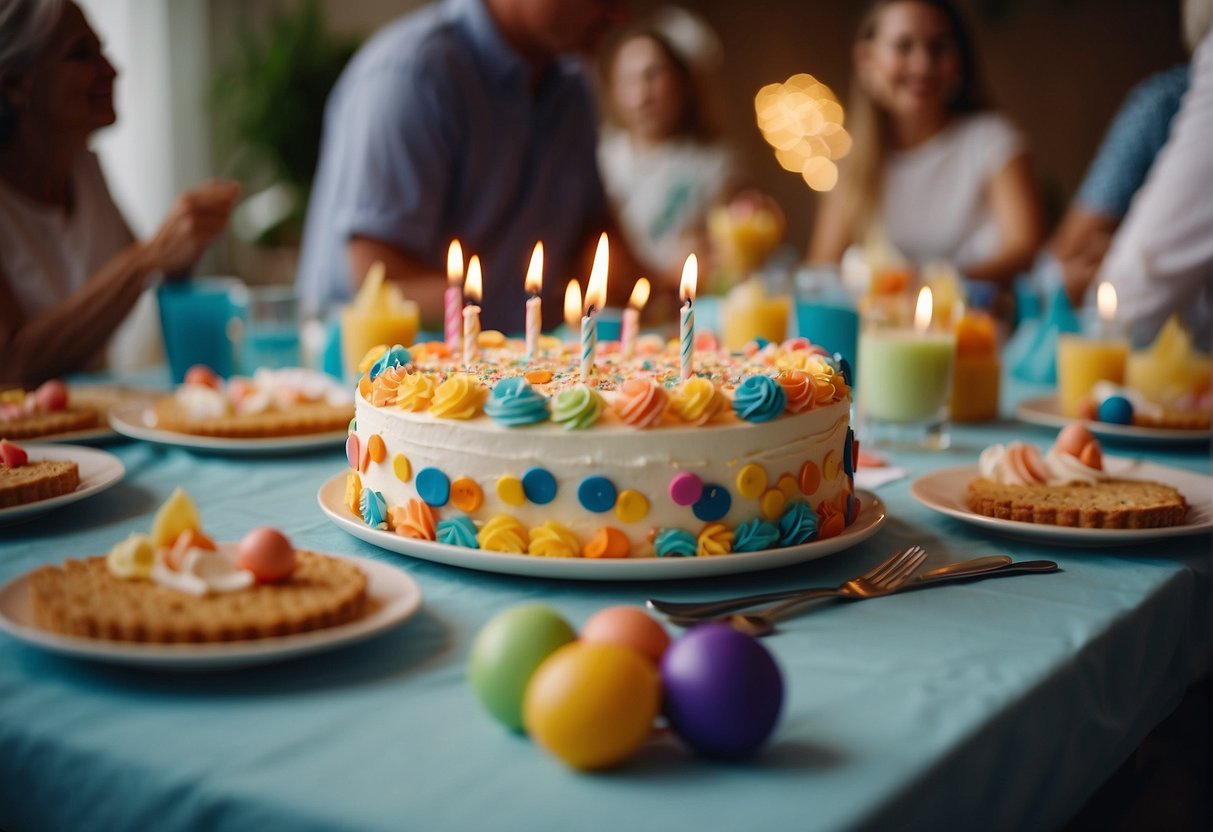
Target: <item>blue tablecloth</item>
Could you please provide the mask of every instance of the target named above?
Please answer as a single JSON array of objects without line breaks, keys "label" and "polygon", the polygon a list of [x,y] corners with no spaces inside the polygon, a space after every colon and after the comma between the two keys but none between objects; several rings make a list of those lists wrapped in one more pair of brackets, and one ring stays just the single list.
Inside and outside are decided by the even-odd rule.
[{"label": "blue tablecloth", "polygon": [[[423,610],[400,629],[348,649],[275,665],[209,674],[139,671],[58,658],[0,636],[0,827],[7,829],[334,829],[351,830],[460,829],[697,830],[735,828],[1048,828],[1066,820],[1179,700],[1188,684],[1208,667],[1209,537],[1115,550],[1072,549],[1001,539],[931,512],[910,498],[908,478],[880,489],[892,517],[881,534],[850,551],[796,567],[738,577],[646,585],[558,582],[478,573],[388,554],[338,531],[316,508],[317,487],[346,464],[340,449],[285,459],[222,458],[129,443],[110,446],[128,467],[125,482],[101,495],[20,525],[0,527],[0,582],[65,557],[102,552],[128,532],[147,530],[155,509],[176,485],[186,485],[202,507],[206,528],[220,539],[234,539],[254,525],[273,523],[308,548],[376,557],[411,573],[426,594]],[[785,672],[787,693],[783,717],[769,748],[748,763],[722,764],[694,758],[669,737],[656,737],[631,763],[606,774],[570,772],[526,739],[504,732],[479,709],[465,680],[466,653],[476,631],[493,613],[538,598],[562,610],[576,625],[607,604],[639,603],[650,595],[691,598],[804,584],[834,584],[871,566],[895,547],[912,542],[928,546],[932,564],[995,553],[1057,560],[1064,572],[953,585],[856,604],[829,603],[794,621],[767,643]],[[1006,423],[958,430],[953,451],[894,456],[916,473],[972,461],[982,445],[1021,436],[1047,445],[1051,431]],[[1208,449],[1136,450],[1148,459],[1208,474]]]}]

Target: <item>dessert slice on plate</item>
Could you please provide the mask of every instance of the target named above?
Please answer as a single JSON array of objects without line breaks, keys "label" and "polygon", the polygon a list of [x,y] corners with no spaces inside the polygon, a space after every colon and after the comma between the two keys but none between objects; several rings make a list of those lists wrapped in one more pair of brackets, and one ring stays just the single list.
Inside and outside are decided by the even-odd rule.
[{"label": "dessert slice on plate", "polygon": [[75,491],[80,482],[78,463],[68,460],[37,459],[37,452],[32,460],[24,449],[6,439],[0,439],[0,509],[52,498]]},{"label": "dessert slice on plate", "polygon": [[27,439],[93,428],[100,426],[100,414],[97,408],[89,404],[72,401],[67,387],[62,381],[52,380],[44,383],[35,390],[27,391],[19,388],[0,391],[0,435],[12,440]]}]

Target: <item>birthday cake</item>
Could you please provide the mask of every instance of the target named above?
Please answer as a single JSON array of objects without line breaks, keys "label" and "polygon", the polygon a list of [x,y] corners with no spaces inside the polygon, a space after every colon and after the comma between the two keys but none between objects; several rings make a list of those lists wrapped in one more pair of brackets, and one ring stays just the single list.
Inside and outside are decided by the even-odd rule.
[{"label": "birthday cake", "polygon": [[465,368],[441,343],[376,349],[364,361],[356,398],[356,418],[348,439],[347,507],[369,525],[412,538],[487,550],[554,557],[710,556],[794,546],[839,535],[860,511],[853,484],[855,444],[849,424],[849,371],[802,340],[732,355],[701,348],[690,378],[680,379],[678,352],[653,339],[641,339],[634,358],[615,352],[601,356],[589,384],[583,382],[573,357],[548,338],[534,361],[525,362],[520,344],[483,332],[480,359]]}]

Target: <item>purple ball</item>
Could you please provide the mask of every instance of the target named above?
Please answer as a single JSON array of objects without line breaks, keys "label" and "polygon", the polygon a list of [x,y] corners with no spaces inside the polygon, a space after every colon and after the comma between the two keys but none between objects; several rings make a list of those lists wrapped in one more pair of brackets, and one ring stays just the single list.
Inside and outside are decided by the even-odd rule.
[{"label": "purple ball", "polygon": [[661,663],[665,715],[676,734],[697,752],[709,757],[738,758],[754,752],[771,734],[779,715],[783,698],[783,681],[778,667],[768,650],[754,638],[739,632],[725,624],[706,624],[694,628],[668,646]]}]

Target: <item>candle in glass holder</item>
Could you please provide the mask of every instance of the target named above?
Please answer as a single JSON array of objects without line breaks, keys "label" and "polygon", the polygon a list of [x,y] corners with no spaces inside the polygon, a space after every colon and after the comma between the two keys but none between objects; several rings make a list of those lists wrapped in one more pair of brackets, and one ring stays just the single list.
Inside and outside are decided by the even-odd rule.
[{"label": "candle in glass holder", "polygon": [[525,280],[525,287],[528,294],[525,309],[525,326],[526,362],[531,363],[534,359],[541,328],[542,317],[541,300],[543,260],[543,242],[537,242],[534,248]]},{"label": "candle in glass holder", "polygon": [[480,262],[477,255],[473,255],[469,264],[464,289],[464,293],[466,304],[463,309],[463,361],[469,368],[479,357],[480,311],[479,301],[482,295],[482,278]]},{"label": "candle in glass holder", "polygon": [[1078,417],[1080,402],[1089,395],[1097,382],[1104,380],[1119,384],[1123,383],[1128,351],[1128,339],[1116,321],[1117,299],[1114,287],[1106,282],[1100,284],[1097,290],[1098,321],[1085,334],[1061,334],[1058,341],[1057,372],[1060,413],[1068,417]]},{"label": "candle in glass holder", "polygon": [[463,270],[463,255],[461,245],[458,239],[453,239],[448,249],[447,266],[448,287],[444,295],[444,330],[445,342],[452,352],[458,348],[462,331],[462,318],[463,294],[462,290]]},{"label": "candle in glass holder", "polygon": [[607,236],[604,231],[600,237],[596,250],[585,296],[585,313],[581,320],[580,355],[580,377],[583,382],[588,382],[595,372],[597,341],[596,314],[605,302],[609,259]]},{"label": "candle in glass holder", "polygon": [[697,280],[697,256],[692,253],[686,259],[680,280],[680,297],[684,302],[680,310],[680,378],[685,381],[689,379],[693,370],[694,334],[694,322],[693,301],[695,296]]},{"label": "candle in glass holder", "polygon": [[638,336],[640,315],[650,295],[651,287],[647,278],[641,277],[636,282],[629,298],[628,306],[623,313],[621,327],[621,350],[624,358],[630,358],[634,355],[636,341]]}]

